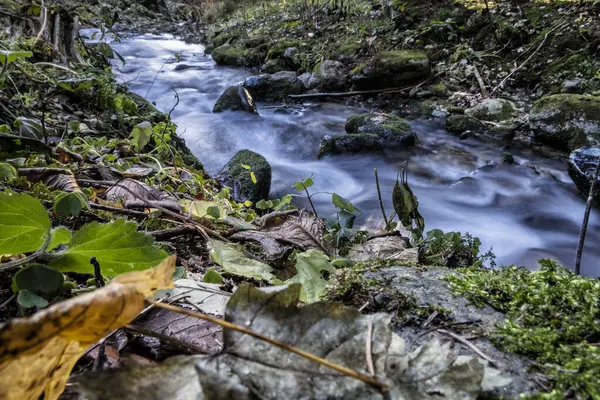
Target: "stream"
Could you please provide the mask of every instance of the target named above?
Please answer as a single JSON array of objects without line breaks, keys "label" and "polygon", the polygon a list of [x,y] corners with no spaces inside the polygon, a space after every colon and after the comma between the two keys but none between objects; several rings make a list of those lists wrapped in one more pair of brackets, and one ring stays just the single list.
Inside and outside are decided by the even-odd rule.
[{"label": "stream", "polygon": [[[566,161],[549,159],[527,148],[514,148],[510,150],[519,165],[502,164],[503,147],[497,143],[473,139],[461,140],[445,132],[441,124],[433,121],[410,121],[420,139],[415,148],[405,151],[330,157],[322,160],[316,159],[322,136],[344,134],[344,123],[350,115],[368,110],[331,103],[308,103],[301,109],[282,112],[266,104],[259,104],[260,117],[240,112],[212,113],[213,104],[225,89],[252,74],[249,70],[217,66],[201,45],[187,44],[168,35],[159,36],[145,35],[111,43],[112,47],[124,57],[126,65],[116,59],[113,70],[119,82],[129,82],[131,89],[156,104],[161,111],[169,112],[175,104],[173,88],[179,93],[180,101],[172,114],[179,133],[210,174],[215,174],[240,149],[250,149],[263,155],[273,167],[272,198],[293,192],[292,182],[315,174],[314,192],[335,192],[351,201],[363,212],[356,225],[379,230],[383,225],[372,168],[378,168],[383,195],[388,214],[392,211],[391,194],[400,166],[409,159],[409,183],[419,200],[419,209],[426,221],[426,230],[437,228],[447,231],[468,232],[481,239],[483,253],[491,247],[499,264],[515,264],[537,269],[536,259],[551,256],[570,268],[573,264],[585,204],[568,175]],[[600,276],[600,248],[596,245],[600,239],[600,220],[592,212],[582,266],[583,275]],[[330,195],[322,194],[313,198],[321,217],[335,212]]]}]

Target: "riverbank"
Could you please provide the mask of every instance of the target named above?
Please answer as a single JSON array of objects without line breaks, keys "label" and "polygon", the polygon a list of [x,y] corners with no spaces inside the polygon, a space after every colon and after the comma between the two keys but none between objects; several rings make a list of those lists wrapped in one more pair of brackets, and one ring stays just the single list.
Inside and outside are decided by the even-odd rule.
[{"label": "riverbank", "polygon": [[[458,323],[451,331],[472,342],[515,380],[505,389],[482,388],[487,395],[550,392],[533,398],[593,397],[598,390],[592,377],[598,372],[598,280],[577,277],[554,263],[547,262],[539,273],[513,268],[500,273],[478,268],[455,271],[433,265],[467,266],[481,261],[478,242],[472,237],[434,232],[418,250],[409,246],[407,238],[379,232],[354,232],[338,216],[356,212],[352,202],[332,196],[338,217],[337,221],[326,220],[325,226],[309,213],[288,210],[276,218],[310,228],[308,237],[278,226],[262,214],[287,208],[289,199],[265,199],[272,169],[259,155],[244,153],[230,163],[236,179],[230,180],[231,192],[211,178],[178,138],[173,120],[126,87],[115,83],[107,59],[112,54],[106,46],[90,44],[83,50],[84,63],[64,62],[47,48],[31,47],[31,36],[22,42],[4,42],[11,50],[30,53],[13,53],[14,62],[7,66],[2,102],[10,112],[1,113],[3,127],[2,138],[8,156],[3,158],[3,190],[15,190],[41,200],[52,217],[52,228],[67,227],[74,231],[91,221],[107,224],[124,217],[139,223],[139,230],[156,239],[162,249],[178,255],[177,264],[184,267],[184,274],[199,281],[217,274],[221,290],[228,291],[247,280],[261,286],[278,283],[301,271],[290,252],[323,251],[350,259],[331,264],[323,252],[316,276],[295,278],[319,289],[319,296],[304,297],[305,303],[324,297],[362,308],[365,313],[384,311],[396,314],[394,328],[415,345],[424,333],[447,338],[439,329],[447,330],[449,324]],[[83,193],[86,201],[78,207],[57,207],[65,192]],[[82,290],[93,277],[89,265],[82,276],[67,271],[68,282]],[[6,317],[36,312],[37,306],[28,308],[13,300],[4,311]],[[3,275],[1,304],[12,296],[12,271]],[[169,91],[166,112],[179,102],[181,95]],[[43,295],[52,304],[72,295],[71,289],[56,296]],[[125,181],[132,192],[109,193]],[[173,55],[175,66],[188,62],[193,70],[198,60],[178,60]],[[69,185],[56,186],[56,176],[68,176]],[[476,354],[456,340],[462,354]],[[312,179],[303,179],[299,193],[310,186]],[[231,248],[223,238],[243,244]],[[469,305],[468,301],[489,306],[482,309]],[[522,368],[534,368],[525,380]],[[101,266],[111,265],[98,253]],[[239,265],[256,267],[250,274]],[[302,252],[308,265],[316,261]],[[385,254],[396,260],[377,261]],[[253,121],[245,121],[244,129],[248,131]],[[41,175],[40,168],[54,168]],[[48,253],[65,251],[62,246]],[[241,189],[254,188],[251,194]],[[323,287],[331,286],[325,296]],[[394,125],[406,129],[402,122]],[[243,188],[236,185],[243,180]]]}]

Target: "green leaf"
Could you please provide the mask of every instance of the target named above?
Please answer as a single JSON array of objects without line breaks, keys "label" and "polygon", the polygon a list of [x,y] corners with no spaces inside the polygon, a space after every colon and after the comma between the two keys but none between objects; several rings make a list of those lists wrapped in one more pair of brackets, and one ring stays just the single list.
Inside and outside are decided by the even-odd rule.
[{"label": "green leaf", "polygon": [[7,163],[0,163],[0,181],[3,182],[12,182],[18,177],[18,173],[16,169],[11,165]]},{"label": "green leaf", "polygon": [[3,124],[5,125],[0,125],[0,133],[7,134],[8,134],[12,133],[12,129],[9,125]]},{"label": "green leaf", "polygon": [[154,245],[154,238],[137,231],[137,224],[122,219],[106,224],[100,224],[93,222],[85,225],[74,234],[67,251],[51,262],[50,266],[64,272],[93,273],[93,267],[90,263],[91,257],[96,257],[104,276],[115,276],[122,273],[154,267],[167,257],[167,253]]},{"label": "green leaf", "polygon": [[210,252],[212,261],[216,264],[220,265],[226,273],[243,277],[266,281],[273,284],[277,280],[273,273],[274,269],[268,265],[256,260],[251,259],[244,254],[244,246],[237,244],[230,244],[220,241],[211,241],[211,248]]},{"label": "green leaf", "polygon": [[72,79],[58,80],[58,86],[70,92],[86,90],[94,86],[98,81],[94,78],[70,78]]},{"label": "green leaf", "polygon": [[313,181],[314,176],[309,176],[311,177],[305,178],[301,181],[297,182],[294,182],[294,187],[299,191],[303,191],[314,185],[314,179]]},{"label": "green leaf", "polygon": [[47,300],[25,289],[18,292],[17,303],[22,307],[27,309],[35,307],[39,308],[39,309],[47,307],[49,303]]},{"label": "green leaf", "polygon": [[250,166],[245,164],[241,164],[242,168],[247,169],[245,170],[250,170],[253,168]]},{"label": "green leaf", "polygon": [[269,200],[270,201],[267,201],[263,199],[263,200],[258,201],[255,206],[257,209],[262,210],[266,210],[272,208],[273,208],[273,201]]},{"label": "green leaf", "polygon": [[427,238],[439,238],[443,237],[444,233],[442,230],[438,229],[434,229],[427,232]]},{"label": "green leaf", "polygon": [[0,254],[7,255],[12,255],[36,251],[41,247],[50,233],[51,222],[47,212],[39,200],[25,194],[20,194],[10,191],[0,192]]},{"label": "green leaf", "polygon": [[52,231],[52,235],[50,243],[48,247],[48,252],[57,248],[61,245],[66,245],[70,243],[72,235],[69,229],[62,227],[58,227]]},{"label": "green leaf", "polygon": [[16,51],[4,50],[0,50],[0,63],[3,64],[10,64],[20,58],[29,58],[33,56],[33,53],[30,51]]},{"label": "green leaf", "polygon": [[291,203],[293,197],[289,194],[284,196],[283,196],[278,204],[277,204],[272,207],[274,211],[279,211]]},{"label": "green leaf", "polygon": [[207,214],[211,217],[215,219],[219,219],[221,214],[221,212],[219,206],[211,206],[207,208]]},{"label": "green leaf", "polygon": [[173,279],[174,281],[178,280],[183,279],[187,276],[187,272],[186,269],[180,266],[179,266],[175,268],[175,272],[173,274]]},{"label": "green leaf", "polygon": [[252,170],[250,173],[250,177],[253,183],[256,184],[257,184],[257,179],[254,172]]},{"label": "green leaf", "polygon": [[333,193],[332,196],[332,201],[333,205],[342,211],[345,211],[351,213],[358,209],[348,200],[342,197],[335,193]]},{"label": "green leaf", "polygon": [[64,217],[75,216],[79,215],[84,207],[87,207],[87,198],[83,193],[79,192],[63,192],[57,196],[53,208],[54,212],[60,217]]},{"label": "green leaf", "polygon": [[52,295],[61,291],[65,279],[63,274],[53,269],[41,264],[30,264],[17,272],[13,279],[13,288],[17,288],[19,290],[27,290],[35,294]]},{"label": "green leaf", "polygon": [[153,129],[151,123],[147,121],[145,121],[136,125],[133,129],[130,135],[131,139],[131,144],[136,152],[139,153],[146,145],[149,141],[153,132]]},{"label": "green leaf", "polygon": [[319,301],[327,291],[328,282],[323,277],[321,271],[325,271],[331,273],[335,273],[335,268],[329,263],[329,257],[319,250],[309,250],[296,256],[296,263],[297,275],[287,281],[286,284],[298,283],[302,284],[302,290],[300,298],[303,302],[308,303]]},{"label": "green leaf", "polygon": [[223,280],[222,275],[213,269],[211,268],[206,271],[206,272],[203,278],[203,282],[208,283],[217,284],[221,284]]}]

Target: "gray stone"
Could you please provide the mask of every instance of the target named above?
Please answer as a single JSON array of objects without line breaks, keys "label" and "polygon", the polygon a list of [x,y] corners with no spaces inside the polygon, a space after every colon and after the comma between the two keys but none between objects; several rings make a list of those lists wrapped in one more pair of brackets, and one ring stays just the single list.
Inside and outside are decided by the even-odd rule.
[{"label": "gray stone", "polygon": [[243,111],[259,115],[254,100],[249,92],[241,85],[236,85],[229,88],[221,95],[215,104],[212,112],[217,113],[227,111]]},{"label": "gray stone", "polygon": [[492,121],[499,122],[509,120],[516,116],[516,107],[514,103],[505,99],[486,99],[473,107],[465,110],[465,114],[470,117],[486,121]]},{"label": "gray stone", "polygon": [[[584,147],[571,152],[568,162],[568,171],[570,176],[580,192],[587,197],[589,193],[591,185],[598,162],[600,159],[600,148]],[[600,205],[600,185],[597,185],[594,196],[596,203]]]},{"label": "gray stone", "polygon": [[351,73],[351,78],[356,88],[361,90],[394,87],[405,85],[409,83],[414,83],[429,76],[430,72],[430,63],[428,58],[423,52],[415,50],[401,50],[395,51],[381,52],[367,63],[357,66]]},{"label": "gray stone", "polygon": [[313,89],[318,88],[322,90],[340,90],[345,88],[345,65],[338,61],[326,60],[316,66],[314,71],[309,81],[308,88]]},{"label": "gray stone", "polygon": [[445,126],[446,131],[455,135],[461,135],[467,132],[475,133],[479,134],[484,132],[486,128],[485,124],[477,119],[468,116],[459,114],[455,114],[450,116],[446,119]]},{"label": "gray stone", "polygon": [[581,92],[582,79],[575,79],[573,80],[568,80],[564,82],[563,83],[562,88],[562,92],[565,93],[576,94]]},{"label": "gray stone", "polygon": [[371,134],[354,134],[350,135],[332,136],[328,135],[324,137],[320,145],[319,152],[319,158],[328,155],[346,154],[355,153],[375,152],[383,150],[383,141],[379,136]]},{"label": "gray stone", "polygon": [[301,80],[297,77],[295,72],[291,71],[281,71],[272,75],[266,74],[250,77],[245,80],[243,85],[257,101],[277,101],[285,99],[289,94],[299,94],[303,92],[305,88]]},{"label": "gray stone", "polygon": [[390,141],[399,142],[408,145],[413,145],[416,140],[416,134],[410,125],[402,118],[392,115],[381,113],[367,113],[354,115],[348,118],[345,127],[347,134],[373,134],[378,136],[383,139]]},{"label": "gray stone", "polygon": [[308,72],[304,72],[306,73],[301,74],[298,78],[303,84],[306,89],[310,88],[309,87],[309,84],[312,74]]},{"label": "gray stone", "polygon": [[[255,203],[263,199],[267,199],[270,191],[272,172],[271,166],[263,156],[249,150],[240,150],[227,164],[219,173],[216,178],[222,185],[232,188],[232,199],[241,203],[248,201]],[[251,177],[251,172],[253,172],[256,179],[256,183],[254,183]],[[250,166],[251,170],[245,169],[242,165]]]},{"label": "gray stone", "polygon": [[371,239],[364,243],[352,247],[349,252],[347,258],[356,262],[372,261],[377,259],[382,260],[396,260],[400,263],[405,264],[418,264],[418,248],[411,248],[407,239],[399,236],[390,236]]}]

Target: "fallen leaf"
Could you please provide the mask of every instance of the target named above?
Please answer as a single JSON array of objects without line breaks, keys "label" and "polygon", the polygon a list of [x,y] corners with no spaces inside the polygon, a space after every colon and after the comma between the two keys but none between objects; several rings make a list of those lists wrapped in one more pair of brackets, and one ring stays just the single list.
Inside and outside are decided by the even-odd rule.
[{"label": "fallen leaf", "polygon": [[[146,184],[132,179],[127,178],[122,180],[116,184],[106,192],[106,200],[112,202],[123,202],[125,208],[153,208],[148,204],[152,204],[154,207],[159,206],[178,213],[181,213],[181,207],[176,198],[169,194]],[[141,199],[147,200],[142,201]]]},{"label": "fallen leaf", "polygon": [[282,242],[291,244],[305,251],[313,249],[327,251],[323,238],[324,228],[322,221],[311,213],[303,210],[291,210],[293,211],[275,212],[268,214],[261,218],[258,222],[260,232]]},{"label": "fallen leaf", "polygon": [[42,182],[52,190],[58,190],[66,192],[80,192],[81,190],[72,172],[66,169],[54,168],[19,168],[19,174],[26,177],[30,182]]},{"label": "fallen leaf", "polygon": [[329,261],[329,257],[322,252],[317,250],[310,250],[303,253],[297,254],[295,258],[296,262],[297,275],[285,282],[289,284],[298,283],[302,285],[300,300],[306,303],[311,303],[320,300],[327,291],[328,283],[322,276],[322,270],[331,274],[335,273],[335,269]]},{"label": "fallen leaf", "polygon": [[276,277],[273,273],[274,269],[268,265],[256,260],[250,258],[244,254],[243,245],[231,244],[215,240],[209,243],[211,259],[215,263],[223,267],[224,272],[235,275],[266,281],[270,283],[276,282]]},{"label": "fallen leaf", "polygon": [[0,328],[0,398],[10,400],[37,400],[43,393],[46,400],[56,400],[63,391],[72,368],[88,346],[96,342],[109,333],[131,322],[144,309],[144,298],[150,295],[154,289],[171,287],[176,257],[171,256],[153,269],[121,276],[110,282],[106,287],[56,304],[27,318],[14,318]]},{"label": "fallen leaf", "polygon": [[216,207],[219,211],[219,216],[223,216],[226,215],[226,211],[224,207],[215,202],[199,200],[191,201],[186,199],[179,201],[182,207],[185,214],[195,217],[200,218],[204,218],[208,217],[215,218],[211,213],[211,208]]}]

